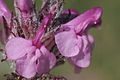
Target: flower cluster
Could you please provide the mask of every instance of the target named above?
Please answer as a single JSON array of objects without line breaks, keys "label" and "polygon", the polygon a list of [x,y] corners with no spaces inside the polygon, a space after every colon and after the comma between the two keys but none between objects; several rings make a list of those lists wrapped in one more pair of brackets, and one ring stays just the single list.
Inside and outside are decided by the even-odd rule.
[{"label": "flower cluster", "polygon": [[57,0],[43,0],[43,3],[41,9],[37,12],[35,8],[35,0],[14,0],[15,13],[12,13],[4,2],[4,0],[0,0],[0,23],[3,24],[2,37],[2,41],[5,45],[5,51],[7,59],[8,60],[16,61],[15,62],[16,68],[16,72],[20,75],[26,78],[30,78],[35,77],[36,73],[40,75],[45,74],[58,65],[61,60],[67,60],[73,65],[78,68],[85,68],[89,66],[91,58],[91,53],[94,46],[94,40],[92,36],[87,33],[89,29],[93,27],[97,28],[100,25],[101,21],[102,12],[102,8],[99,7],[93,8],[81,14],[76,10],[72,9],[70,9],[62,11],[63,5],[63,1]]}]

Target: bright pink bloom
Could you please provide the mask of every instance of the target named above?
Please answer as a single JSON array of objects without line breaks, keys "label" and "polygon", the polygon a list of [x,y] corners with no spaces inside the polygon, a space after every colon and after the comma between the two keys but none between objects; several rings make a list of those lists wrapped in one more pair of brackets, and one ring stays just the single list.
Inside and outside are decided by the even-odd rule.
[{"label": "bright pink bloom", "polygon": [[81,67],[88,67],[90,63],[90,58],[93,46],[94,46],[94,40],[92,36],[87,34],[88,29],[92,27],[95,27],[100,21],[100,20],[102,13],[102,9],[99,7],[95,8],[93,8],[78,16],[72,20],[65,24],[64,24],[60,27],[60,31],[55,35],[55,41],[60,52],[63,56],[68,57],[69,57],[71,62],[76,66]]},{"label": "bright pink bloom", "polygon": [[35,36],[34,40],[27,40],[23,38],[17,37],[10,39],[7,43],[5,49],[6,49],[6,53],[7,57],[9,60],[13,60],[16,61],[16,70],[20,75],[26,77],[24,78],[29,78],[33,77],[36,73],[36,72],[40,74],[43,74],[47,72],[51,69],[53,68],[56,63],[56,58],[53,53],[49,52],[45,47],[40,41],[45,32],[46,26],[47,25],[49,24],[49,20],[51,19],[51,15],[49,15],[44,19],[43,20],[40,27],[39,28],[36,34],[36,38]]},{"label": "bright pink bloom", "polygon": [[4,0],[0,0],[0,23],[2,23],[2,16],[6,19],[7,23],[10,23],[11,15],[11,13],[9,9],[5,3],[4,4]]}]

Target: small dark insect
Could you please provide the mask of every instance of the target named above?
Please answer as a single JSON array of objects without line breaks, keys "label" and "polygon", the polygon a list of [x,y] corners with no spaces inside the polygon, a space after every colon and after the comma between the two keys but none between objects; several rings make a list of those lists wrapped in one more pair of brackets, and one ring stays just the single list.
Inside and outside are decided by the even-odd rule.
[{"label": "small dark insect", "polygon": [[54,25],[51,27],[55,27],[66,23],[78,16],[78,15],[71,14],[71,12],[68,8],[69,13],[67,14],[60,14],[60,16],[55,19],[52,25]]}]

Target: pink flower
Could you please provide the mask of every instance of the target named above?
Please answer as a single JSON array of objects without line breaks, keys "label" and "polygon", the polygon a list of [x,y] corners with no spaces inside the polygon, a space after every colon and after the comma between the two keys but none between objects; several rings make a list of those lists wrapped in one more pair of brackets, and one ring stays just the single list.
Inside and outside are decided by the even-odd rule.
[{"label": "pink flower", "polygon": [[[72,20],[61,26],[60,25],[60,30],[58,32],[55,36],[55,41],[60,52],[63,56],[68,57],[73,64],[78,67],[88,67],[90,63],[90,59],[92,50],[94,45],[94,40],[92,36],[88,34],[87,33],[89,28],[97,26],[100,21],[100,20],[102,13],[102,9],[99,7],[95,7],[97,8],[93,8],[78,16]],[[74,12],[73,14],[75,14]],[[78,14],[77,12],[76,14]]]},{"label": "pink flower", "polygon": [[[35,4],[35,0],[14,0],[15,14],[15,15],[10,12],[7,6],[4,2],[3,0],[0,0],[0,23],[3,23],[3,27],[1,40],[5,45],[5,51],[7,59],[7,60],[11,60],[15,62],[16,68],[15,74],[18,73],[18,76],[23,76],[23,79],[28,78],[37,77],[36,74],[40,74],[38,78],[42,78],[41,74],[42,75],[48,73],[52,69],[57,66],[58,66],[65,63],[66,58],[74,65],[77,70],[89,66],[91,57],[91,53],[94,46],[94,40],[92,36],[87,33],[90,28],[93,27],[97,27],[101,21],[102,9],[99,7],[91,9],[84,13],[80,15],[78,11],[73,9],[69,9],[62,12],[63,6],[63,0],[43,0],[42,6],[40,10],[36,12]],[[51,78],[53,76],[51,76],[47,78]],[[6,60],[5,58],[1,61]]]},{"label": "pink flower", "polygon": [[6,53],[8,60],[12,60],[16,61],[16,71],[22,76],[26,78],[30,78],[34,76],[36,73],[36,72],[40,74],[43,74],[47,72],[51,69],[53,68],[56,63],[56,58],[53,53],[49,52],[46,48],[41,42],[41,39],[45,32],[46,26],[47,24],[48,26],[51,18],[51,15],[47,15],[45,19],[43,19],[41,24],[38,30],[34,39],[32,40],[27,40],[23,38],[19,37],[15,37],[9,40],[6,45],[5,47],[6,51]]},{"label": "pink flower", "polygon": [[5,3],[4,4],[4,0],[0,0],[0,23],[2,23],[3,22],[2,17],[4,17],[6,19],[7,23],[10,23],[11,15],[11,13],[9,9]]}]

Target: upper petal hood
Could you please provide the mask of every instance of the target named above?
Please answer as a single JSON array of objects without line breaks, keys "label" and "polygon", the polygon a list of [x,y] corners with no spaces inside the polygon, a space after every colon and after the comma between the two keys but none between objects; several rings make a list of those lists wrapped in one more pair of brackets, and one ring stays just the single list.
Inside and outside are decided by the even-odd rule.
[{"label": "upper petal hood", "polygon": [[93,8],[80,15],[67,23],[63,25],[64,26],[62,27],[67,26],[71,28],[74,28],[76,30],[77,34],[78,32],[86,30],[87,27],[92,27],[88,25],[95,24],[99,23],[102,13],[102,8],[99,7]]}]

